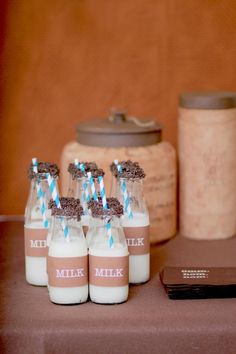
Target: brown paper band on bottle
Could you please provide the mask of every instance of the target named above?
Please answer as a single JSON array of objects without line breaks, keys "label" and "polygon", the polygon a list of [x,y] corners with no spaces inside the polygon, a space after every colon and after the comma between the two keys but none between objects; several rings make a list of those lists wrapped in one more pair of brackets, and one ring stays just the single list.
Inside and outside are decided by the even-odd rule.
[{"label": "brown paper band on bottle", "polygon": [[47,248],[46,241],[48,229],[43,228],[39,229],[27,228],[26,226],[24,229],[25,253],[26,256],[37,257],[46,257],[47,255]]},{"label": "brown paper band on bottle", "polygon": [[124,286],[128,285],[129,263],[128,255],[121,257],[105,257],[95,256],[89,255],[89,280],[90,284],[98,286],[109,287],[113,287]]},{"label": "brown paper band on bottle", "polygon": [[142,227],[123,227],[129,252],[130,255],[141,255],[146,254],[150,252],[150,245],[149,230],[149,226],[146,226]]},{"label": "brown paper band on bottle", "polygon": [[76,257],[56,257],[48,256],[48,280],[49,286],[60,287],[76,287],[83,286],[88,284],[88,256]]}]

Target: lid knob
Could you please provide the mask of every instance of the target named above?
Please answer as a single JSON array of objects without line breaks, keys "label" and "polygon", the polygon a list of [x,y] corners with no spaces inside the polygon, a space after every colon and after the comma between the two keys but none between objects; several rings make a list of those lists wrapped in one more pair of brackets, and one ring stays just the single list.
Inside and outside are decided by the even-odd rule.
[{"label": "lid knob", "polygon": [[109,117],[109,121],[114,123],[117,124],[124,122],[128,121],[127,120],[126,115],[126,111],[122,110],[120,110],[113,108],[111,111],[111,116]]}]

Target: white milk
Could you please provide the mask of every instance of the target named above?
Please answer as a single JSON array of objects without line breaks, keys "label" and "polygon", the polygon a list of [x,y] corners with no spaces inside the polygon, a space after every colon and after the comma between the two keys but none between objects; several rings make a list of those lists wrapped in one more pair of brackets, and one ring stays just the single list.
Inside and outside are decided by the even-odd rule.
[{"label": "white milk", "polygon": [[25,258],[25,262],[26,280],[29,284],[39,286],[46,286],[47,284],[46,260],[46,257],[34,257],[26,256]]},{"label": "white milk", "polygon": [[[124,286],[111,287],[103,286],[96,286],[89,283],[89,288],[90,298],[93,302],[103,304],[112,304],[125,302],[128,298],[129,287],[128,285]],[[114,243],[114,248],[109,248],[108,243],[103,242],[103,243],[98,242],[98,244],[96,244],[96,248],[90,247],[89,251],[89,255],[93,256],[108,257],[120,257],[128,255],[128,248],[120,243]],[[100,240],[104,239],[104,228],[97,228],[96,230],[100,232],[96,236],[96,240]]]},{"label": "white milk", "polygon": [[[49,248],[49,256],[56,257],[80,257],[88,255],[87,249],[87,245],[85,239],[81,237],[77,236],[73,236],[72,228],[69,229],[70,235],[70,242],[68,242],[62,237],[54,237],[51,241]],[[48,285],[50,300],[55,303],[62,304],[74,304],[79,303],[86,302],[88,297],[88,284],[83,286],[63,288],[64,287],[55,287]],[[74,235],[76,231],[79,232],[81,231],[74,229]]]},{"label": "white milk", "polygon": [[[141,255],[134,255],[130,254],[129,257],[129,282],[134,284],[143,283],[149,280],[150,274],[150,251],[149,253]],[[133,213],[133,218],[131,219],[126,215],[122,216],[121,219],[121,223],[122,227],[141,227],[148,226],[149,224],[149,218],[148,214],[140,213]]]},{"label": "white milk", "polygon": [[[51,224],[48,230],[46,243],[47,245],[48,250],[52,239],[52,226]],[[47,287],[49,291],[48,278],[48,270],[46,265],[47,280]]]},{"label": "white milk", "polygon": [[[30,284],[40,286],[46,286],[47,284],[47,280],[46,261],[46,257],[39,257],[25,256],[25,265],[26,281]],[[43,229],[43,223],[39,221],[34,221],[27,225],[25,225],[25,228],[32,230],[37,229]]]}]

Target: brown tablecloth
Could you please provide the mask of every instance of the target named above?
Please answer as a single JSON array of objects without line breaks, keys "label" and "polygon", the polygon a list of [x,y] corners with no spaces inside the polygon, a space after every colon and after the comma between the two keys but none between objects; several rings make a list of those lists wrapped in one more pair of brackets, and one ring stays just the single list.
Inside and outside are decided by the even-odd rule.
[{"label": "brown tablecloth", "polygon": [[160,283],[158,271],[165,265],[192,266],[236,266],[236,237],[225,241],[192,241],[179,236],[160,246],[152,247],[151,258],[151,281],[141,286],[130,286],[129,302],[119,305],[97,305],[90,302],[75,306],[61,306],[53,304],[49,301],[47,289],[28,285],[25,280],[24,271],[23,222],[0,222],[1,250],[0,296],[1,306],[0,322],[1,326],[1,353],[28,354],[55,353],[72,354],[85,353],[118,354],[147,353],[176,354],[181,353],[236,354],[236,299],[190,300],[169,300]]}]

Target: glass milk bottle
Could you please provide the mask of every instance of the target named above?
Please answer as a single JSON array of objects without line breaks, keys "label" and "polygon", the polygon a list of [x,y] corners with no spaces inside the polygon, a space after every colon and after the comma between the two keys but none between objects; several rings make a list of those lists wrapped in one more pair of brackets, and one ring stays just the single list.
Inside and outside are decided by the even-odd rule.
[{"label": "glass milk bottle", "polygon": [[[51,301],[57,304],[79,304],[87,301],[88,295],[88,254],[86,241],[83,232],[81,224],[76,217],[66,216],[59,216],[55,215],[54,224],[52,232],[52,237],[49,248],[48,261],[48,282],[49,296]],[[65,237],[62,227],[62,219],[66,224],[69,231],[69,235]]]},{"label": "glass milk bottle", "polygon": [[[50,213],[47,208],[50,197],[50,195],[47,181],[44,173],[39,173],[32,177],[30,191],[25,213],[24,235],[25,241],[25,269],[27,282],[33,285],[46,286],[47,282],[46,262],[47,252],[46,241],[49,223]],[[40,200],[38,197],[37,184],[39,185],[43,193],[43,201],[46,209],[45,214],[48,221],[48,225],[45,225],[41,207]]]},{"label": "glass milk bottle", "polygon": [[150,274],[150,251],[149,228],[149,216],[143,194],[143,183],[141,179],[135,179],[131,180],[121,178],[120,183],[124,182],[126,183],[130,206],[132,212],[132,216],[131,218],[126,210],[121,218],[121,222],[123,227],[129,251],[129,282],[134,284],[143,283],[149,280]]},{"label": "glass milk bottle", "polygon": [[130,160],[112,163],[111,168],[112,173],[116,178],[116,184],[113,190],[124,207],[124,214],[121,218],[121,223],[123,227],[129,251],[129,282],[135,284],[143,283],[149,280],[150,274],[150,249],[149,226],[149,214],[146,205],[143,192],[143,179],[145,176],[143,169],[139,166],[138,162],[134,162]]},{"label": "glass milk bottle", "polygon": [[120,219],[115,216],[111,216],[109,220],[111,224],[111,233],[113,240],[113,244],[111,247],[109,241],[109,236],[106,224],[106,220],[102,217],[97,219],[96,230],[91,239],[89,250],[89,289],[91,301],[101,304],[115,304],[125,302],[128,297],[129,288],[128,283],[128,250],[123,230],[120,223]]}]

